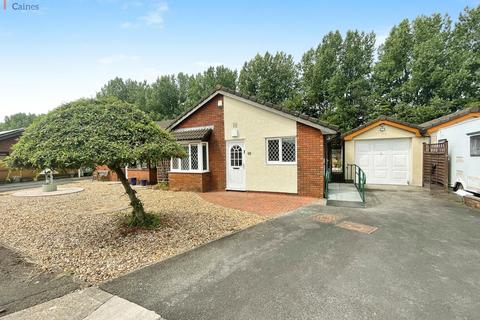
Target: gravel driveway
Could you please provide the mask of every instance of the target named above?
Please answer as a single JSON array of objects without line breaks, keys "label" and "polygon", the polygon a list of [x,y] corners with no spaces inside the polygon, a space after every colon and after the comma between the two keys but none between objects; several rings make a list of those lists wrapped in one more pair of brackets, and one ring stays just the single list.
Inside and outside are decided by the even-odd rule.
[{"label": "gravel driveway", "polygon": [[194,193],[161,191],[144,188],[137,188],[138,194],[143,201],[147,211],[159,214],[164,224],[158,230],[129,232],[120,226],[120,222],[125,215],[129,214],[128,200],[121,185],[115,183],[83,181],[69,185],[85,188],[85,191],[75,194],[50,197],[26,198],[14,197],[9,193],[0,193],[0,242],[15,248],[45,269],[69,272],[81,279],[91,283],[98,283],[185,251],[202,244],[265,220],[254,214],[218,206],[207,202]]}]

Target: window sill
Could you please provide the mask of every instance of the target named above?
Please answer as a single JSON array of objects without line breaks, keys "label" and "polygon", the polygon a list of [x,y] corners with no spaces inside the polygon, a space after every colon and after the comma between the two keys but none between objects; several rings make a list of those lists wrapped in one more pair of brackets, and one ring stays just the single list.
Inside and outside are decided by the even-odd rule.
[{"label": "window sill", "polygon": [[270,165],[278,165],[283,166],[288,165],[286,166],[291,165],[297,165],[297,162],[268,162],[265,164]]},{"label": "window sill", "polygon": [[175,170],[171,170],[168,172],[173,173],[182,173],[186,174],[191,173],[207,173],[210,171],[208,170],[202,170],[204,171],[200,170],[193,170],[187,171]]}]

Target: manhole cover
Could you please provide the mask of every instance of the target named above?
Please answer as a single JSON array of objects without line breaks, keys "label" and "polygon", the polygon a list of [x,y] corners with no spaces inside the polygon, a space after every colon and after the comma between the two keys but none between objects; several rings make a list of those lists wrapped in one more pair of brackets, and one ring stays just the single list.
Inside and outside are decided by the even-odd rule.
[{"label": "manhole cover", "polygon": [[345,218],[345,216],[340,214],[319,214],[314,216],[311,218],[322,223],[330,224],[334,224]]},{"label": "manhole cover", "polygon": [[376,227],[367,225],[356,223],[349,221],[343,221],[337,224],[336,225],[336,226],[349,230],[370,234],[374,232],[379,228]]}]

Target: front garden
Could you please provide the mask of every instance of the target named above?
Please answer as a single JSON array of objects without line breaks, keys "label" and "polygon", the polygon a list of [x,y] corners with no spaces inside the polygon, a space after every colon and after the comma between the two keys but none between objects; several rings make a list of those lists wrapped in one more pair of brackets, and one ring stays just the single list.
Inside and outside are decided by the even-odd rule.
[{"label": "front garden", "polygon": [[254,214],[210,204],[195,193],[165,191],[142,187],[137,188],[138,195],[148,212],[154,213],[160,220],[160,227],[153,229],[125,228],[121,223],[132,213],[129,200],[122,185],[118,183],[83,181],[69,185],[84,188],[83,192],[67,195],[48,197],[15,197],[10,193],[0,193],[0,242],[19,251],[29,259],[48,270],[58,270],[70,273],[90,283],[97,283],[114,278],[138,268],[183,252],[205,243],[260,222],[266,219]]}]

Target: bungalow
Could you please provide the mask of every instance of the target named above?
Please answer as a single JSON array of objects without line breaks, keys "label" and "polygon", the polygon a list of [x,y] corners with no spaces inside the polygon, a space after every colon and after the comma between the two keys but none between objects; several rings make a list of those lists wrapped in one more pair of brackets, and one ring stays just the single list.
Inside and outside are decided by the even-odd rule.
[{"label": "bungalow", "polygon": [[217,190],[225,190],[285,193],[316,197],[324,197],[324,179],[326,163],[326,137],[338,135],[337,127],[289,109],[259,101],[255,98],[223,88],[218,88],[205,99],[173,120],[167,128],[188,153],[186,158],[174,158],[170,160],[169,184],[172,189],[203,192]]}]

